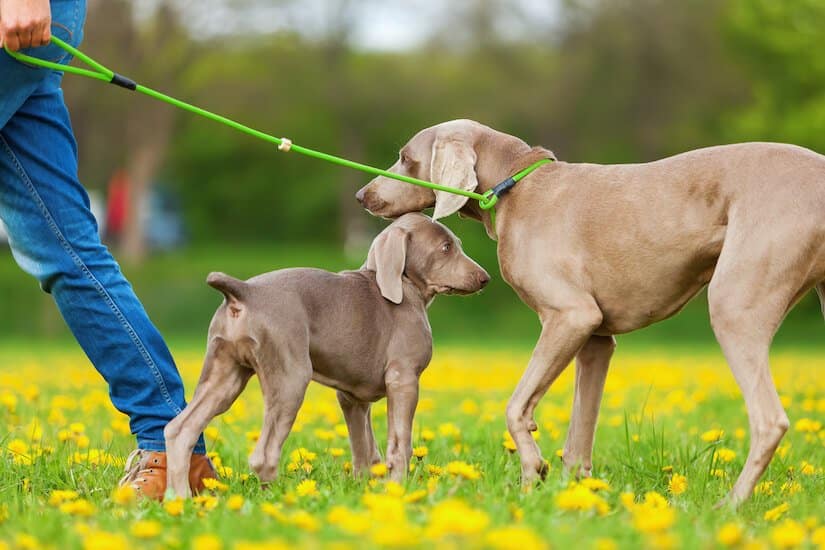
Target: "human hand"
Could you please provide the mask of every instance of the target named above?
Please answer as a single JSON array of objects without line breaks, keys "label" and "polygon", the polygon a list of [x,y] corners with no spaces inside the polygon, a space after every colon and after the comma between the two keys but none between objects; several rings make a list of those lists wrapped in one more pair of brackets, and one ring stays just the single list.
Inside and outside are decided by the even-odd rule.
[{"label": "human hand", "polygon": [[6,46],[10,51],[16,51],[22,48],[37,47],[48,44],[51,39],[51,12],[49,0],[0,0],[0,47]]}]

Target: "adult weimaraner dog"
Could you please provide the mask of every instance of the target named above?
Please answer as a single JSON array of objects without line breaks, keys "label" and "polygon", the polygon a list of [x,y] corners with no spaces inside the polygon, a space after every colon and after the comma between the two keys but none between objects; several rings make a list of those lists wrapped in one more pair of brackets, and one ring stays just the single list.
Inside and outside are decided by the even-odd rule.
[{"label": "adult weimaraner dog", "polygon": [[337,273],[305,268],[279,270],[241,281],[220,273],[209,274],[207,282],[226,296],[210,324],[204,367],[191,404],[165,428],[168,486],[178,496],[189,496],[189,460],[198,436],[213,418],[229,409],[253,374],[258,374],[265,404],[264,424],[249,464],[264,484],[277,477],[282,445],[291,428],[310,380],[335,388],[348,428],[355,472],[361,472],[381,459],[372,429],[370,414],[371,402],[388,397],[388,443],[386,459],[392,479],[401,480],[406,474],[412,453],[411,438],[413,417],[418,400],[419,378],[432,357],[432,337],[426,309],[437,294],[470,294],[480,291],[490,279],[486,271],[464,254],[458,240],[450,230],[420,213],[402,215],[375,238],[362,269]]},{"label": "adult weimaraner dog", "polygon": [[[503,277],[540,317],[542,331],[528,366],[507,406],[506,421],[521,458],[523,483],[530,483],[545,473],[545,465],[530,432],[536,429],[533,410],[554,380],[576,358],[575,397],[563,459],[567,468],[589,476],[595,427],[608,366],[615,347],[614,335],[630,332],[672,316],[707,284],[710,316],[715,335],[743,393],[748,410],[751,440],[747,461],[727,500],[736,504],[748,498],[790,424],[771,378],[768,352],[774,334],[790,308],[811,288],[816,287],[825,312],[825,156],[790,144],[750,143],[706,148],[645,164],[605,165],[553,162],[541,166],[499,199],[494,227],[489,213],[465,197],[414,186],[384,177],[376,178],[357,193],[356,197],[371,213],[388,218],[434,206],[435,220],[457,212],[482,222],[491,238],[498,240],[498,256]],[[556,159],[551,152],[470,120],[456,120],[422,130],[401,149],[399,158],[389,171],[482,193],[540,159]]]}]

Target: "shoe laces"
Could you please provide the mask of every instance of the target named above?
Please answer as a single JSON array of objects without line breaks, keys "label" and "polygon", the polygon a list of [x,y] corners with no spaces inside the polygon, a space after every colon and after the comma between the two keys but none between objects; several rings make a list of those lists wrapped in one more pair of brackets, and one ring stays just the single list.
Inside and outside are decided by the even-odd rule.
[{"label": "shoe laces", "polygon": [[125,474],[118,483],[121,486],[133,480],[140,471],[142,456],[143,458],[144,451],[138,448],[132,451],[127,457],[124,469]]}]

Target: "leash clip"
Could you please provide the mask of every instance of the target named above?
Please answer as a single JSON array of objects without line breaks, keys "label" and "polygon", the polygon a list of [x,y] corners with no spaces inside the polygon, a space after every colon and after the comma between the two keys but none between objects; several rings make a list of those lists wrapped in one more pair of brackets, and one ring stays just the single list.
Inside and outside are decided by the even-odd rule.
[{"label": "leash clip", "polygon": [[278,146],[278,149],[283,152],[288,152],[291,150],[293,143],[289,138],[284,137],[280,139],[282,140]]}]

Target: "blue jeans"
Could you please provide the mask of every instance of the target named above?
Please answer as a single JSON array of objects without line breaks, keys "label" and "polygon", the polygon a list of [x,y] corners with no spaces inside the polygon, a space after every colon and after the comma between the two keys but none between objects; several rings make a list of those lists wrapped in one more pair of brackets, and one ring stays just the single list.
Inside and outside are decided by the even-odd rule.
[{"label": "blue jeans", "polygon": [[[78,180],[77,149],[61,88],[62,73],[26,66],[0,51],[0,218],[6,224],[13,256],[22,269],[37,278],[43,290],[52,295],[65,321],[95,367],[109,384],[111,400],[117,409],[129,416],[131,429],[142,449],[164,451],[163,428],[185,405],[183,384],[170,352],[108,250],[100,241],[97,224],[91,212],[88,195]],[[86,8],[85,0],[52,0],[52,33],[75,46],[81,41]],[[25,53],[67,64],[69,60],[59,47],[48,45]],[[202,438],[195,451],[205,453]]]}]

